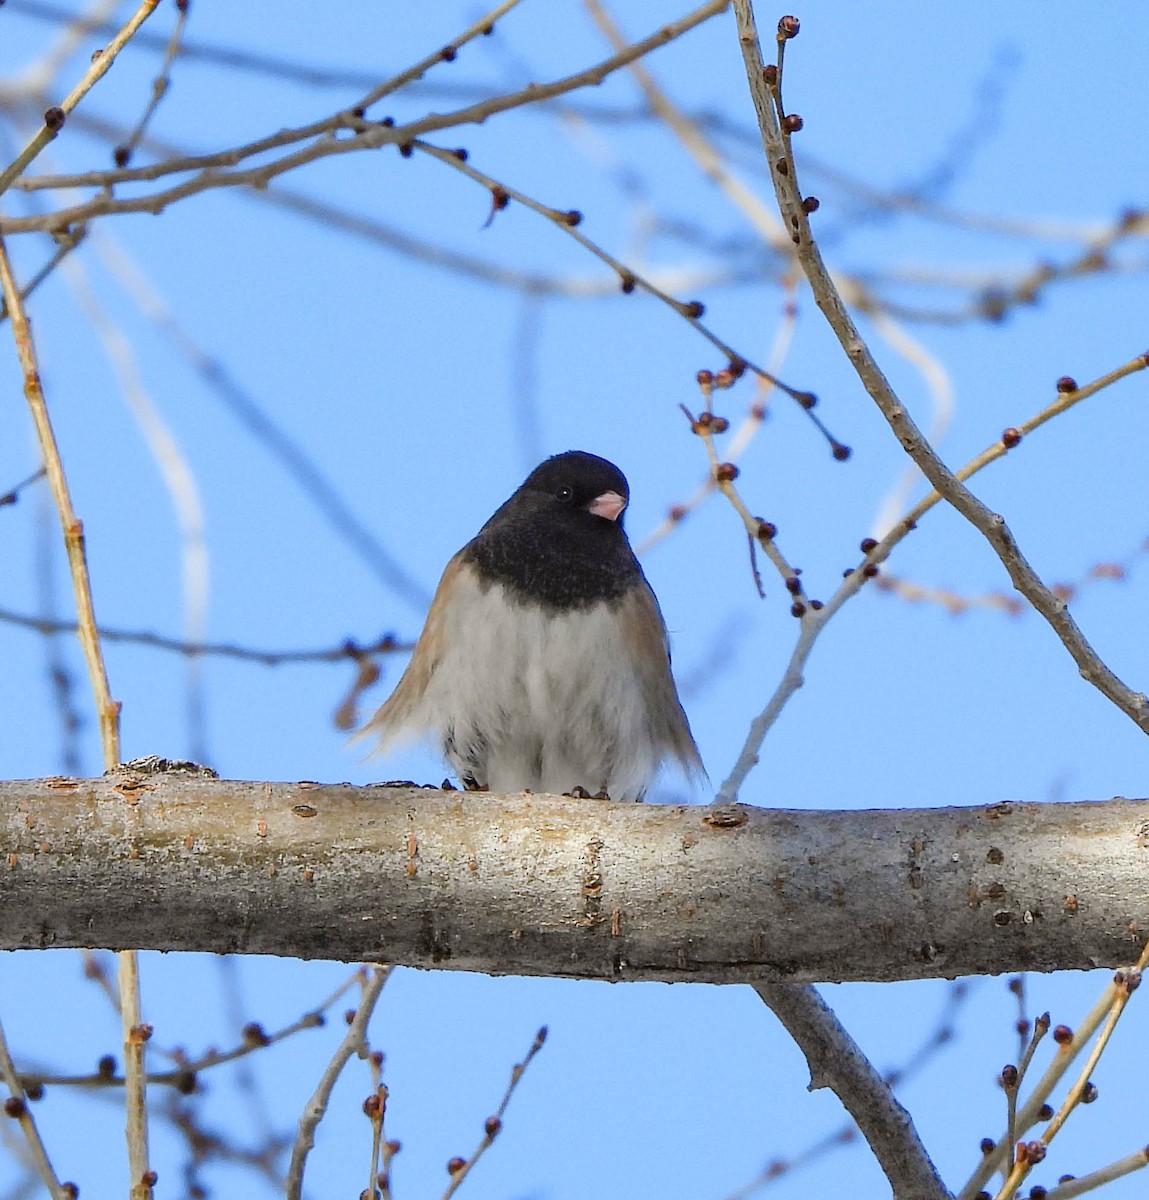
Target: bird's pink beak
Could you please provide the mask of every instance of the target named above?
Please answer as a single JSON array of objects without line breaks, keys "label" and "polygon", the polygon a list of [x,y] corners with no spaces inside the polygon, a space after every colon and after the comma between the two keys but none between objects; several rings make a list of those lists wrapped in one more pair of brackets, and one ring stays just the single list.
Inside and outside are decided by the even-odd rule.
[{"label": "bird's pink beak", "polygon": [[628,501],[615,491],[607,491],[594,499],[587,507],[590,513],[609,520],[616,520],[625,508]]}]

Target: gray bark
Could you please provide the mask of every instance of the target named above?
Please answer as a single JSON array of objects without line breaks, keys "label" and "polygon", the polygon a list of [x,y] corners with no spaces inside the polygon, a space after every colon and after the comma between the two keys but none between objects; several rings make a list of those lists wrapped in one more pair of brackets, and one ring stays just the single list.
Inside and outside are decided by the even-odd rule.
[{"label": "gray bark", "polygon": [[707,982],[885,980],[1118,965],[1135,957],[1149,921],[1149,804],[1135,800],[860,812],[634,805],[546,796],[448,793],[414,788],[220,781],[184,773],[148,774],[125,768],[102,779],[0,782],[0,948],[91,947],[258,953],[559,977]]}]

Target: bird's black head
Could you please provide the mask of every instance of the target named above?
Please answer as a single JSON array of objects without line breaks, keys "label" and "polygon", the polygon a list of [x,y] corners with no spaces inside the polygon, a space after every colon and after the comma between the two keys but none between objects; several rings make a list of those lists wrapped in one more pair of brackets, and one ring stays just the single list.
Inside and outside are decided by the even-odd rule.
[{"label": "bird's black head", "polygon": [[569,451],[547,459],[529,475],[517,494],[528,492],[533,506],[542,509],[538,498],[547,497],[548,507],[556,512],[583,513],[622,524],[623,511],[629,499],[629,488],[625,477],[616,466],[604,458],[582,451]]},{"label": "bird's black head", "polygon": [[604,458],[582,451],[570,451],[549,458],[534,470],[509,500],[494,514],[467,549],[467,555],[486,579],[502,583],[522,598],[560,609],[586,606],[597,601],[617,599],[643,578],[622,528],[622,515],[630,496],[623,472]]}]

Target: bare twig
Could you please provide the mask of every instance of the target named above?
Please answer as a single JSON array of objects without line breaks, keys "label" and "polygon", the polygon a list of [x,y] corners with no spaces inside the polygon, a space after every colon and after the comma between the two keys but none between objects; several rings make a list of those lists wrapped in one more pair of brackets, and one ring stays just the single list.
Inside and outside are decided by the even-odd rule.
[{"label": "bare twig", "polygon": [[[395,653],[408,653],[413,647],[413,642],[397,640],[392,634],[384,634],[372,642],[363,643],[347,640],[335,646],[313,649],[287,650],[266,650],[225,642],[189,642],[144,630],[128,630],[100,627],[99,634],[105,642],[135,644],[177,654],[224,657],[272,666],[288,663],[324,663]],[[0,608],[0,623],[10,624],[46,635],[77,632],[77,622],[40,618]]]},{"label": "bare twig", "polygon": [[136,12],[103,49],[93,59],[91,65],[74,88],[59,104],[48,109],[41,127],[11,164],[0,173],[0,194],[4,193],[39,154],[57,135],[67,116],[109,69],[117,56],[156,7],[160,0],[143,0]]},{"label": "bare twig", "polygon": [[484,1124],[484,1137],[467,1160],[453,1159],[449,1167],[451,1174],[450,1182],[442,1194],[442,1200],[447,1200],[453,1196],[476,1163],[493,1143],[502,1128],[502,1120],[513,1094],[531,1062],[544,1045],[547,1035],[547,1027],[543,1026],[538,1031],[526,1056],[514,1066],[508,1086],[496,1111]]},{"label": "bare twig", "polygon": [[[819,306],[867,390],[901,444],[939,494],[980,531],[1000,558],[1015,587],[1050,625],[1077,664],[1080,673],[1144,731],[1149,733],[1149,701],[1144,693],[1134,692],[1105,665],[1074,622],[1064,601],[1044,585],[1023,554],[1002,517],[979,500],[942,462],[898,399],[858,331],[824,263],[810,230],[809,215],[800,192],[788,132],[783,129],[780,71],[775,70],[773,86],[766,80],[751,0],[734,0],[740,44],[768,163],[785,225],[790,230],[796,253]],[[787,40],[780,35],[779,46]]]},{"label": "bare twig", "polygon": [[[106,189],[112,183],[196,170],[194,178],[150,195],[120,198],[105,194],[41,217],[4,219],[0,226],[6,233],[61,229],[96,216],[127,212],[160,212],[170,204],[187,196],[220,187],[250,186],[266,187],[272,179],[306,164],[332,156],[390,145],[406,145],[426,134],[466,124],[480,124],[492,116],[560,96],[583,87],[595,86],[636,60],[682,36],[727,8],[730,0],[708,0],[703,5],[587,69],[546,84],[531,84],[515,92],[492,97],[447,113],[432,113],[405,125],[375,124],[343,111],[299,129],[286,130],[233,150],[142,168],[107,171],[55,178],[50,186],[98,186]],[[269,150],[311,139],[311,144],[256,167],[229,171],[225,167]],[[355,130],[353,136],[335,139],[331,135],[341,130]],[[41,182],[29,181],[26,186],[43,186]]]},{"label": "bare twig", "polygon": [[69,1193],[63,1189],[50,1160],[29,1107],[24,1089],[16,1072],[2,1027],[0,1025],[0,1073],[11,1095],[3,1107],[6,1116],[17,1118],[26,1141],[28,1150],[36,1169],[54,1200],[65,1200]]},{"label": "bare twig", "polygon": [[46,469],[42,467],[0,496],[0,507],[16,504],[22,491],[46,476]]},{"label": "bare twig", "polygon": [[1045,1200],[1068,1200],[1096,1189],[1134,1171],[1149,1165],[1149,1147],[1145,1147],[1098,1170],[1065,1182],[1045,1193]]},{"label": "bare twig", "polygon": [[755,991],[774,1012],[806,1056],[811,1074],[811,1089],[830,1087],[859,1126],[892,1187],[895,1200],[948,1200],[950,1195],[921,1143],[908,1112],[897,1101],[889,1087],[813,987],[764,981],[754,985]]},{"label": "bare twig", "polygon": [[326,1112],[332,1091],[344,1067],[354,1054],[367,1054],[366,1030],[379,996],[391,973],[391,968],[386,966],[370,966],[363,969],[368,973],[360,1002],[346,1034],[320,1079],[300,1118],[298,1134],[294,1142],[285,1188],[286,1200],[300,1200],[307,1157],[314,1144],[315,1131]]},{"label": "bare twig", "polygon": [[170,72],[173,63],[180,53],[187,21],[188,6],[185,0],[177,5],[177,17],[164,52],[161,64],[152,85],[152,91],[147,104],[137,123],[124,142],[115,148],[115,159],[118,165],[125,165],[140,142],[155,112],[169,90],[171,81]]},{"label": "bare twig", "polygon": [[[289,1024],[270,1034],[254,1023],[245,1026],[242,1043],[226,1051],[210,1050],[194,1058],[178,1057],[179,1065],[173,1070],[148,1073],[148,1084],[171,1086],[184,1091],[200,1072],[241,1059],[253,1053],[285,1040],[305,1030],[324,1026],[326,1011],[353,987],[360,978],[358,969],[318,1005]],[[52,1074],[29,1071],[20,1072],[19,1077],[23,1085],[70,1086],[97,1089],[123,1087],[124,1078],[115,1074],[114,1068],[106,1073],[100,1072],[76,1075]]]}]

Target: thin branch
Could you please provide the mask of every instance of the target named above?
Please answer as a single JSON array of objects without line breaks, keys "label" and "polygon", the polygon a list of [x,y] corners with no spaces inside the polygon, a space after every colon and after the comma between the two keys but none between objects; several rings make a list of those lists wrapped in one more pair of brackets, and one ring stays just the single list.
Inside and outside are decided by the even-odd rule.
[{"label": "thin branch", "polygon": [[1145,1147],[1098,1170],[1085,1175],[1068,1180],[1045,1193],[1045,1200],[1068,1200],[1096,1189],[1117,1179],[1149,1165],[1149,1147]]},{"label": "thin branch", "polygon": [[[716,794],[719,801],[727,802],[737,799],[740,788],[758,762],[762,742],[791,697],[803,686],[805,665],[820,634],[837,611],[871,579],[880,587],[880,567],[900,542],[916,527],[918,520],[939,503],[942,495],[933,491],[891,528],[880,541],[869,537],[859,544],[864,557],[857,567],[850,568],[835,594],[826,602],[808,600],[796,574],[787,583],[794,600],[790,612],[801,621],[800,631],[783,676],[762,712],[751,723],[738,758]],[[1015,429],[1005,431],[1004,436],[956,472],[956,477],[965,480],[1002,456],[1028,432],[1034,430],[1074,404],[1149,365],[1149,356],[1142,355],[1107,373],[1085,386],[1060,393],[1055,401]],[[751,529],[749,511],[738,495],[729,471],[723,487],[750,533]],[[772,543],[776,534],[759,528],[759,544]],[[716,453],[711,446],[712,477],[716,477]],[[713,425],[697,431],[712,438]]]},{"label": "thin branch", "polygon": [[187,0],[182,0],[177,6],[177,17],[164,52],[161,64],[152,85],[152,93],[136,125],[123,143],[116,147],[114,156],[117,163],[126,164],[143,137],[159,105],[167,94],[171,83],[171,66],[180,54],[187,22],[188,7]]},{"label": "thin branch", "polygon": [[[147,1083],[155,1085],[167,1085],[183,1092],[200,1072],[241,1059],[253,1053],[290,1038],[304,1030],[323,1027],[326,1013],[358,980],[361,974],[357,970],[317,1006],[273,1033],[267,1034],[256,1024],[245,1025],[242,1043],[227,1051],[209,1050],[194,1058],[180,1057],[178,1067],[168,1071],[152,1072],[147,1075]],[[115,1075],[114,1068],[106,1073],[59,1075],[25,1070],[18,1074],[22,1085],[67,1086],[94,1089],[116,1088],[124,1085],[124,1077]]]},{"label": "thin branch", "polygon": [[123,1045],[126,1127],[130,1180],[129,1197],[133,1200],[150,1200],[156,1174],[149,1168],[149,1146],[146,1089],[145,1048],[152,1029],[143,1022],[140,988],[138,954],[134,949],[118,952],[117,959]]},{"label": "thin branch", "polygon": [[946,467],[901,404],[858,331],[827,270],[810,229],[809,217],[798,186],[789,134],[782,127],[779,72],[772,87],[767,81],[750,0],[734,0],[739,35],[749,84],[780,209],[796,247],[796,253],[817,302],[863,384],[902,445],[940,495],[983,535],[1000,559],[1014,585],[1048,623],[1069,652],[1082,675],[1143,730],[1149,734],[1149,698],[1131,689],[1105,665],[1077,626],[1063,600],[1045,586],[1022,553],[1003,518],[989,509]]},{"label": "thin branch", "polygon": [[375,965],[364,969],[369,973],[363,988],[363,994],[347,1033],[326,1068],[299,1121],[299,1131],[292,1149],[292,1155],[284,1190],[287,1200],[300,1200],[307,1157],[314,1145],[315,1132],[327,1109],[331,1094],[342,1070],[353,1055],[367,1053],[366,1030],[381,992],[391,973],[392,967]]},{"label": "thin branch", "polygon": [[9,309],[10,321],[24,380],[24,387],[64,537],[76,601],[78,635],[87,664],[100,724],[105,767],[110,769],[119,763],[119,705],[111,696],[95,616],[82,525],[73,508],[66,477],[42,388],[31,330],[11,267],[3,237],[0,235],[0,285]]},{"label": "thin branch", "polygon": [[502,1129],[502,1121],[512,1096],[531,1062],[544,1045],[547,1035],[547,1027],[543,1026],[538,1031],[526,1056],[514,1066],[508,1086],[494,1115],[486,1119],[484,1127],[484,1137],[467,1160],[453,1160],[450,1165],[451,1179],[440,1200],[447,1200],[453,1196],[473,1167],[492,1144]]},{"label": "thin branch", "polygon": [[14,505],[18,500],[21,492],[46,476],[46,468],[42,467],[0,496],[0,507]]},{"label": "thin branch", "polygon": [[65,1200],[76,1193],[66,1191],[59,1181],[28,1105],[26,1094],[15,1069],[3,1030],[0,1025],[0,1073],[10,1093],[9,1099],[3,1106],[5,1116],[17,1118],[26,1141],[28,1150],[36,1169],[54,1200]]},{"label": "thin branch", "polygon": [[[132,212],[156,213],[186,196],[221,187],[250,186],[265,188],[273,179],[300,166],[332,156],[390,145],[405,145],[426,134],[466,124],[481,124],[492,116],[602,83],[607,77],[654,50],[668,44],[729,7],[729,0],[711,0],[594,66],[547,84],[531,84],[516,92],[496,96],[448,113],[432,113],[405,125],[375,124],[343,111],[306,127],[283,131],[240,148],[156,167],[102,172],[57,179],[52,186],[102,186],[141,177],[198,169],[200,173],[188,181],[149,195],[124,199],[105,195],[53,212],[45,217],[3,218],[0,228],[9,233],[60,229],[104,214]],[[222,167],[279,146],[313,138],[312,144],[257,167],[228,171]],[[336,131],[355,130],[352,137],[335,138]]]},{"label": "thin branch", "polygon": [[4,193],[28,166],[55,137],[63,126],[67,116],[109,69],[119,53],[156,8],[160,0],[143,0],[136,12],[104,48],[95,55],[88,69],[74,88],[59,104],[48,109],[41,127],[10,165],[0,173],[0,194]]},{"label": "thin branch", "polygon": [[896,1099],[891,1090],[813,987],[773,982],[755,983],[754,989],[776,1015],[807,1057],[811,1075],[810,1089],[827,1087],[834,1091],[861,1130],[892,1187],[895,1200],[948,1200],[950,1195],[920,1141],[910,1115]]}]

